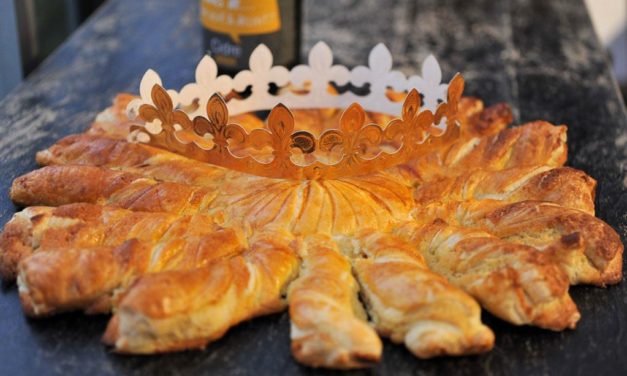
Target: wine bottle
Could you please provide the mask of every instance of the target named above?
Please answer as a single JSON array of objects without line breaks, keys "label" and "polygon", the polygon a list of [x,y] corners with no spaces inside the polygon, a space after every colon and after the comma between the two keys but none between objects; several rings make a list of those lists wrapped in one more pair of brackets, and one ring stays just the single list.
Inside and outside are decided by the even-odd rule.
[{"label": "wine bottle", "polygon": [[291,67],[299,63],[301,36],[301,0],[200,0],[200,17],[203,28],[203,37],[205,52],[213,58],[218,65],[219,72],[232,75],[242,70],[249,68],[249,57],[253,50],[262,42],[272,51],[274,59],[273,64]]}]

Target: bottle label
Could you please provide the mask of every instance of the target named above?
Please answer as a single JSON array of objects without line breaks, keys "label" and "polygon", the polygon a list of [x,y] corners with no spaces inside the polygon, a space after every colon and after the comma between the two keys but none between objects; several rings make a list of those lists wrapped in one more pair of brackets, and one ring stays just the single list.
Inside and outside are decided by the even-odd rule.
[{"label": "bottle label", "polygon": [[201,22],[206,29],[216,32],[229,35],[234,43],[240,44],[240,35],[253,35],[273,33],[280,30],[281,24],[278,2],[277,0],[201,0]]}]

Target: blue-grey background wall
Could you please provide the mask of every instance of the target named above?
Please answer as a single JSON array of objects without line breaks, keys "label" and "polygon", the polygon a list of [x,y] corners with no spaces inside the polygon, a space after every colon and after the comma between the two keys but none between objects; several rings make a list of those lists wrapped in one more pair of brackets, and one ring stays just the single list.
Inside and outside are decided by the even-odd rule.
[{"label": "blue-grey background wall", "polygon": [[[0,100],[26,76],[79,26],[104,0],[0,0]],[[627,0],[585,0],[600,40],[607,48],[612,65],[625,97],[627,93]]]},{"label": "blue-grey background wall", "polygon": [[26,76],[32,71],[70,35],[104,0],[0,0],[0,100]]},{"label": "blue-grey background wall", "polygon": [[15,4],[13,0],[0,0],[0,94],[0,99],[14,87],[18,85],[22,78],[22,71],[15,11]]}]

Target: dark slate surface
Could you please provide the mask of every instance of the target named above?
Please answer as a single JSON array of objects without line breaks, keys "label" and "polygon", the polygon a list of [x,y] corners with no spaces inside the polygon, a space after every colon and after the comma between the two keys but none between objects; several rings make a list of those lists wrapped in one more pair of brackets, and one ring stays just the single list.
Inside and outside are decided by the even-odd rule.
[{"label": "dark slate surface", "polygon": [[[407,73],[417,71],[423,58],[431,51],[439,58],[448,77],[458,69],[465,73],[468,94],[481,96],[488,104],[506,100],[514,106],[518,123],[539,118],[569,125],[570,165],[586,171],[598,180],[597,214],[618,230],[625,241],[627,234],[627,117],[603,51],[593,31],[582,1],[517,0],[468,2],[463,0],[399,1],[395,2],[343,0],[330,2],[305,1],[305,48],[311,47],[318,39],[327,41],[343,64],[364,64],[370,47],[381,40],[391,48],[397,67]],[[0,192],[7,192],[13,178],[35,168],[34,153],[65,135],[82,131],[100,109],[106,107],[117,91],[137,91],[140,77],[147,68],[159,70],[167,86],[176,87],[193,79],[193,70],[202,53],[196,1],[110,1],[16,90],[0,103]],[[38,321],[24,319],[14,286],[3,286],[0,292],[0,375],[25,374],[256,374],[318,374],[297,364],[289,357],[289,326],[286,314],[257,319],[231,330],[225,337],[202,351],[147,357],[128,357],[108,353],[98,340],[107,323],[107,316],[90,317],[75,313]],[[489,316],[484,318],[497,334],[496,348],[487,355],[422,361],[414,358],[402,347],[386,343],[383,362],[374,369],[354,374],[469,374],[569,374],[627,374],[627,283],[607,288],[575,287],[571,290],[583,316],[576,330],[556,334],[532,328],[513,327]],[[5,193],[0,195],[0,224],[4,224],[16,210]]]}]

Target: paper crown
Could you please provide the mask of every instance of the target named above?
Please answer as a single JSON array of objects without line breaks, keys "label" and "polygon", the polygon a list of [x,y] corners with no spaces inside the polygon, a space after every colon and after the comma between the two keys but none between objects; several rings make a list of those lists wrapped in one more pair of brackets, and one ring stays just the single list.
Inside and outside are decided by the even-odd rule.
[{"label": "paper crown", "polygon": [[[165,89],[158,74],[151,70],[146,71],[140,85],[140,97],[128,104],[129,117],[137,123],[131,127],[129,141],[145,143],[211,164],[260,176],[288,179],[331,179],[370,173],[402,163],[457,135],[459,130],[455,115],[464,84],[461,74],[456,74],[449,84],[441,84],[441,70],[435,58],[430,56],[422,63],[422,76],[406,76],[398,71],[392,71],[392,55],[382,43],[370,51],[368,66],[358,66],[351,70],[341,65],[333,65],[333,54],[326,44],[319,42],[310,51],[307,65],[299,65],[290,70],[280,66],[272,66],[272,53],[263,43],[250,54],[249,70],[242,71],[233,77],[217,74],[217,65],[211,57],[205,56],[196,67],[196,82],[184,86],[179,92]],[[324,130],[318,135],[308,129],[299,129],[290,109],[345,108],[336,127]],[[244,126],[229,121],[229,116],[270,109],[265,126],[247,132]],[[385,125],[366,123],[367,111],[397,116]],[[340,94],[328,89],[331,84],[342,86],[349,84],[367,89],[367,95],[358,95],[349,90]],[[391,99],[390,90],[408,93],[402,103]],[[246,98],[223,99],[234,92],[243,92],[248,89],[250,93]],[[270,84],[287,89],[276,94],[270,93]]]}]

